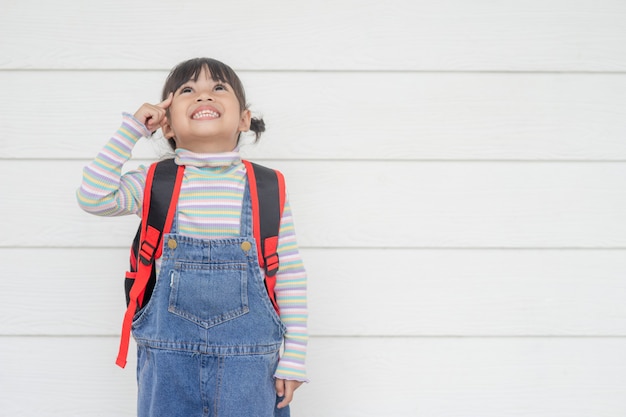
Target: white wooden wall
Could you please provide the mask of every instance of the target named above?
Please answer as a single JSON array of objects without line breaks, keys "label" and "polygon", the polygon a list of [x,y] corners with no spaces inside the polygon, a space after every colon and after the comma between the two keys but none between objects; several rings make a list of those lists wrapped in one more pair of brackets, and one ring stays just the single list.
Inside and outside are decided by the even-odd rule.
[{"label": "white wooden wall", "polygon": [[[133,362],[122,372],[114,364],[123,309],[122,276],[136,219],[100,219],[81,212],[73,197],[83,168],[118,126],[121,110],[133,111],[144,101],[157,101],[164,77],[174,64],[195,56],[212,56],[230,64],[241,74],[254,110],[263,113],[269,129],[259,145],[245,149],[250,158],[283,170],[287,177],[302,250],[310,277],[310,384],[299,390],[292,409],[295,417],[425,416],[430,417],[624,417],[626,408],[626,4],[623,0],[429,0],[205,1],[108,0],[104,2],[24,0],[0,0],[0,266],[0,416],[134,416],[135,392]],[[135,155],[140,163],[154,157],[154,144],[142,143]]]}]

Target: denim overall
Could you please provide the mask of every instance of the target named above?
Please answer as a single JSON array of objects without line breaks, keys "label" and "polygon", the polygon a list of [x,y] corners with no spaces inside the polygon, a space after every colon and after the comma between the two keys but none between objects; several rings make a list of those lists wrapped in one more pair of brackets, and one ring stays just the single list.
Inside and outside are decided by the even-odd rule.
[{"label": "denim overall", "polygon": [[252,232],[252,215],[249,189],[246,185],[242,208],[240,237],[221,239],[197,239],[177,234],[176,219],[170,233],[164,236],[159,277],[149,302],[135,317],[133,323],[133,334],[137,343],[138,417],[289,417],[289,408],[276,409],[277,398],[273,377],[278,361],[285,328],[269,300],[258,263],[256,244]]}]

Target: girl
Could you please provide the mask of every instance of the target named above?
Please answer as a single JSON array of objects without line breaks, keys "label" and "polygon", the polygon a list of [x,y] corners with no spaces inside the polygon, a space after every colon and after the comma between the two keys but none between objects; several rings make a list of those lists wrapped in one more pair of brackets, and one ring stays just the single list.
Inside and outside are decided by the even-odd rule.
[{"label": "girl", "polygon": [[[256,260],[253,268],[244,268],[248,286],[239,286],[248,298],[249,312],[206,329],[168,309],[169,293],[186,273],[219,283],[217,293],[202,295],[202,303],[222,302],[233,289],[221,292],[219,285],[228,286],[233,274],[224,264],[240,256],[241,237],[252,237],[250,213],[251,208],[245,170],[238,151],[240,133],[252,130],[258,138],[265,129],[263,120],[251,116],[240,79],[230,67],[214,59],[198,58],[180,63],[171,71],[164,85],[161,104],[143,104],[133,115],[124,113],[121,126],[94,160],[84,168],[82,184],[77,193],[79,205],[87,212],[103,216],[141,214],[147,168],[143,166],[122,176],[122,168],[137,141],[160,128],[175,152],[175,163],[186,166],[175,219],[171,232],[162,241],[176,240],[175,250],[164,243],[162,256],[156,261],[157,283],[151,298],[133,321],[133,334],[138,346],[138,416],[143,417],[248,416],[253,417],[289,416],[289,404],[296,389],[306,380],[305,357],[307,338],[306,275],[297,246],[289,203],[286,202],[280,225],[278,253],[281,263],[277,274],[276,293],[280,316],[273,310],[262,285],[252,285],[263,280]],[[211,253],[218,253],[227,258],[211,259]],[[284,338],[284,353],[279,359],[279,351]]]}]

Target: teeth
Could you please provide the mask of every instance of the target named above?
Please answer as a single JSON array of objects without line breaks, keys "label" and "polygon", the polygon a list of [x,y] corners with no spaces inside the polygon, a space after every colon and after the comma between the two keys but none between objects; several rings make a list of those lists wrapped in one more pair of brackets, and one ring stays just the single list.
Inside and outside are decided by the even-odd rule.
[{"label": "teeth", "polygon": [[193,115],[193,119],[196,119],[204,117],[211,117],[215,118],[219,117],[219,114],[216,112],[208,110],[203,110]]}]

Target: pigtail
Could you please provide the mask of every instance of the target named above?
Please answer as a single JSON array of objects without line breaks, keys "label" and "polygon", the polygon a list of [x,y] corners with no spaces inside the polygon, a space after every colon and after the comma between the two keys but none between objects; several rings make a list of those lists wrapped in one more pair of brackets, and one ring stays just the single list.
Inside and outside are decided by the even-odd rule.
[{"label": "pigtail", "polygon": [[261,135],[265,130],[265,123],[263,119],[254,117],[251,119],[250,126],[250,131],[254,132],[255,134],[255,142],[258,141]]}]

